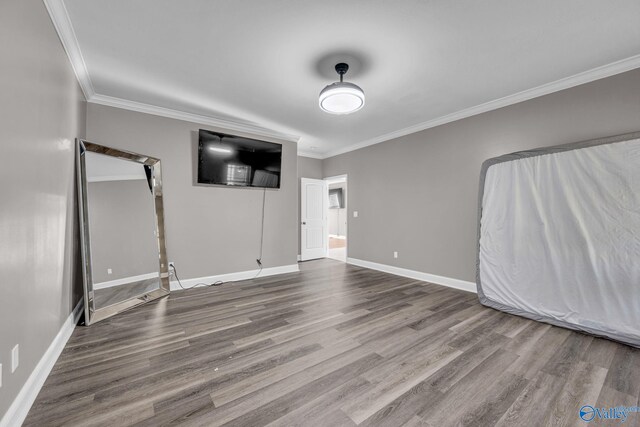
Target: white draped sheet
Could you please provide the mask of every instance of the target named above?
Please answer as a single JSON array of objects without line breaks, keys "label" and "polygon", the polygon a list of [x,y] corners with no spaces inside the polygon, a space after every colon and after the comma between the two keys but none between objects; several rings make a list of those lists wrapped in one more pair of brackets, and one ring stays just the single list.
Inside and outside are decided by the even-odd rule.
[{"label": "white draped sheet", "polygon": [[478,271],[479,294],[483,303],[516,314],[609,337],[640,346],[640,138],[625,141],[524,157],[492,164],[485,169],[481,208]]}]

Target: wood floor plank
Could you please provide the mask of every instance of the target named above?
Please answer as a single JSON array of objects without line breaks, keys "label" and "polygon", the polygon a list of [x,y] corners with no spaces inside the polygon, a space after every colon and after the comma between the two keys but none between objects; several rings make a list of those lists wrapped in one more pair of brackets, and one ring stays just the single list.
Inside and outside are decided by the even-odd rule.
[{"label": "wood floor plank", "polygon": [[[609,387],[605,385],[602,388],[596,402],[583,402],[596,408],[611,408],[623,406],[630,407],[636,407],[640,406],[640,399],[636,396],[632,396]],[[615,421],[608,422],[612,425],[615,423],[627,427],[640,427],[640,412],[636,413],[629,413],[623,424]]]},{"label": "wood floor plank", "polygon": [[216,405],[223,405],[264,387],[317,364],[354,348],[358,347],[358,343],[351,341],[343,341],[341,346],[335,345],[325,348],[294,360],[288,363],[281,363],[272,369],[259,374],[254,374],[241,381],[235,381],[231,384],[227,386],[217,388],[211,395]]},{"label": "wood floor plank", "polygon": [[514,373],[522,376],[528,379],[535,377],[538,373],[558,351],[563,342],[573,333],[569,330],[553,327],[546,330],[543,335],[536,339],[533,344],[526,346],[526,351],[522,351],[518,360],[512,365],[508,369]]},{"label": "wood floor plank", "polygon": [[[440,400],[429,403],[417,414],[431,424],[438,426],[451,425],[452,420],[458,420],[464,415],[467,408],[479,399],[486,399],[488,385],[492,384],[504,373],[506,368],[519,357],[514,354],[500,349],[473,369],[445,393]],[[462,401],[466,403],[461,405]]]},{"label": "wood floor plank", "polygon": [[[484,393],[480,394],[472,403],[463,408],[458,417],[452,417],[456,425],[471,426],[481,427],[494,425],[512,404],[529,382],[524,378],[509,372],[503,372],[496,380],[493,384],[488,385]],[[447,419],[447,423],[452,422]]]},{"label": "wood floor plank", "polygon": [[208,394],[201,395],[189,396],[186,398],[182,395],[176,396],[172,399],[168,399],[154,404],[154,414],[135,425],[141,427],[145,426],[150,427],[154,427],[162,425],[169,425],[176,424],[181,419],[187,419],[193,414],[206,408],[211,408],[215,407],[213,402]]},{"label": "wood floor plank", "polygon": [[586,402],[594,402],[598,398],[607,374],[607,369],[599,367],[583,362],[579,362],[572,367],[566,378],[566,383],[558,395],[552,407],[547,413],[544,422],[546,425],[555,426],[565,426],[581,424],[583,422],[576,416],[579,412],[579,408],[583,406]]},{"label": "wood floor plank", "polygon": [[[640,394],[640,350],[628,346],[515,316],[481,306],[474,294],[330,260],[301,262],[299,272],[180,291],[88,327],[76,328],[32,407],[24,426],[138,425],[143,426],[183,425],[188,426],[394,426],[502,425],[571,425],[580,422],[577,411],[582,403],[602,406],[637,405]],[[640,426],[640,414],[631,414],[625,424]]]},{"label": "wood floor plank", "polygon": [[624,346],[618,346],[616,352],[609,368],[608,374],[605,382],[606,386],[614,389],[620,392],[634,396],[640,396],[640,349]]},{"label": "wood floor plank", "polygon": [[597,366],[607,369],[610,367],[619,346],[617,343],[606,339],[594,339],[589,346],[585,353],[581,355],[581,360],[591,364]]},{"label": "wood floor plank", "polygon": [[593,339],[593,337],[577,333],[579,334],[571,334],[560,346],[548,361],[542,369],[547,373],[561,377],[567,378],[579,361],[581,357],[588,349]]},{"label": "wood floor plank", "polygon": [[220,425],[230,421],[257,407],[272,401],[317,379],[344,366],[359,360],[368,355],[373,354],[366,347],[360,346],[321,362],[309,368],[291,375],[283,379],[219,407],[202,411],[196,418],[198,422],[194,425],[206,425],[206,421],[214,419],[216,423]]},{"label": "wood floor plank", "polygon": [[342,412],[339,410],[339,406],[343,401],[361,393],[368,388],[371,384],[358,376],[337,388],[288,412],[287,414],[268,424],[271,427],[303,427],[316,424],[325,426],[332,425],[326,417],[325,419],[326,414],[338,412],[343,419],[343,423],[349,425],[355,425],[355,423]]},{"label": "wood floor plank", "polygon": [[[533,420],[538,420],[547,414],[550,409],[554,404],[565,383],[565,379],[539,371],[533,378],[503,415],[496,423],[496,427],[528,427],[532,425],[532,421],[536,424]],[[578,414],[573,414],[577,417]]]},{"label": "wood floor plank", "polygon": [[504,348],[508,351],[515,353],[522,356],[532,351],[537,345],[538,340],[551,328],[551,325],[535,322],[528,322],[526,327],[513,337],[510,341]]},{"label": "wood floor plank", "polygon": [[426,402],[442,399],[443,394],[426,383],[426,381],[422,381],[394,400],[383,406],[376,412],[358,425],[365,426],[387,426],[391,427],[414,423],[418,420],[422,423],[422,419],[416,416],[417,412],[423,408]]},{"label": "wood floor plank", "polygon": [[418,350],[405,358],[390,360],[388,364],[380,364],[378,369],[370,371],[363,376],[373,383],[374,387],[347,401],[341,408],[353,421],[359,424],[374,414],[380,409],[402,395],[459,356],[461,352],[446,345],[439,345],[429,351],[424,353]]},{"label": "wood floor plank", "polygon": [[373,368],[382,358],[375,354],[371,354],[313,381],[308,384],[285,395],[267,404],[257,408],[230,422],[225,424],[230,427],[235,426],[243,427],[250,425],[257,425],[270,422],[284,416],[290,409],[329,391]]},{"label": "wood floor plank", "polygon": [[487,339],[478,343],[464,352],[458,357],[446,366],[430,377],[425,381],[432,387],[446,394],[446,392],[475,368],[494,353],[508,340],[504,337],[498,334],[490,334]]}]

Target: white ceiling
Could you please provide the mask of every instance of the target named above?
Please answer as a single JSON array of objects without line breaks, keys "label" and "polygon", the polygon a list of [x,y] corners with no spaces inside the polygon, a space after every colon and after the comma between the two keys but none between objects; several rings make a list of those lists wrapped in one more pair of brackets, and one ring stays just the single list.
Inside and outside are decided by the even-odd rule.
[{"label": "white ceiling", "polygon": [[[158,112],[176,111],[211,118],[213,123],[230,124],[227,128],[300,139],[298,151],[324,157],[564,88],[640,66],[640,0],[465,0],[456,1],[444,0],[330,0],[316,1],[282,0],[184,0],[180,1],[126,0],[45,0],[90,101]],[[336,116],[321,112],[316,102],[321,88],[338,79],[332,67],[341,60],[352,66],[344,79],[362,86],[367,96],[365,108],[351,115]],[[62,6],[66,7],[73,31],[65,26]]]}]

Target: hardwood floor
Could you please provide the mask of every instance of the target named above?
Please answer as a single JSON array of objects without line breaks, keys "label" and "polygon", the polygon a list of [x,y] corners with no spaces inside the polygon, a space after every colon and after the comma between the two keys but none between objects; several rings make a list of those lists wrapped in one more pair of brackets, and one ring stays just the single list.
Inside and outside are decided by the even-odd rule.
[{"label": "hardwood floor", "polygon": [[[90,327],[77,327],[28,415],[25,425],[44,426],[98,425],[279,426],[399,426],[498,425],[502,426],[583,425],[577,410],[584,404],[600,407],[637,405],[640,394],[640,350],[624,345],[513,316],[481,306],[473,294],[328,260],[301,263],[301,272],[172,293],[170,297],[142,306]],[[640,426],[640,414],[631,413],[623,426]]]},{"label": "hardwood floor", "polygon": [[346,237],[345,239],[343,235],[341,238],[335,237],[330,236],[328,245],[329,249],[331,249],[342,248],[346,246]]},{"label": "hardwood floor", "polygon": [[345,238],[341,238],[329,237],[329,242],[327,256],[329,258],[340,261],[345,262],[347,261],[346,240]]}]

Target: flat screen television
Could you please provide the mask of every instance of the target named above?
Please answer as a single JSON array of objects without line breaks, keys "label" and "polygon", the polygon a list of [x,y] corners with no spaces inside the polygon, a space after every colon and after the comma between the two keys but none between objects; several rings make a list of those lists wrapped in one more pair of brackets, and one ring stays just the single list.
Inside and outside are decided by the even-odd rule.
[{"label": "flat screen television", "polygon": [[197,183],[202,184],[253,187],[280,188],[282,145],[274,143],[231,135],[200,129],[199,134]]}]

